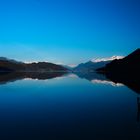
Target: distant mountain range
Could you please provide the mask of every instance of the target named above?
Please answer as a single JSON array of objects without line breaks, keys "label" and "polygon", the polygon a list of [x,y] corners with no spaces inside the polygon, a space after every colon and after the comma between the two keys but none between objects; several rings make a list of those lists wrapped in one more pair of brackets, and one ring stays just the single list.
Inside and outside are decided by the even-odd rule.
[{"label": "distant mountain range", "polygon": [[47,72],[64,71],[83,72],[93,72],[97,70],[98,72],[107,73],[120,74],[124,73],[126,76],[126,73],[129,74],[133,72],[134,73],[138,73],[140,70],[140,49],[138,49],[129,55],[123,58],[122,56],[115,56],[108,58],[95,59],[87,62],[86,63],[82,63],[77,66],[73,68],[66,66],[64,66],[47,62],[41,62],[27,63],[21,62],[3,57],[0,57],[0,72],[12,72],[10,71],[19,72]]},{"label": "distant mountain range", "polygon": [[124,57],[121,56],[113,56],[109,58],[106,58],[96,59],[86,62],[87,63],[82,63],[77,66],[74,68],[73,69],[74,72],[92,72],[99,68],[103,67],[107,64],[116,59],[120,59]]},{"label": "distant mountain range", "polygon": [[90,72],[94,71],[99,68],[104,66],[110,62],[115,59],[117,59],[120,57],[118,56],[114,56],[110,58],[104,58],[92,60],[88,62],[80,64],[76,67],[73,68],[65,65],[59,65],[51,63],[45,62],[39,62],[27,63],[21,62],[11,59],[6,58],[4,57],[0,57],[0,72],[7,72],[11,71],[24,72],[35,71],[36,73],[36,71],[40,72],[51,71],[66,71],[70,70],[68,71],[83,72]]},{"label": "distant mountain range", "polygon": [[20,62],[13,60],[2,57],[0,57],[0,72],[47,72],[45,71],[49,72],[58,71],[56,72],[61,71],[68,71],[68,69],[60,65],[55,64],[46,62],[30,63],[26,63]]}]

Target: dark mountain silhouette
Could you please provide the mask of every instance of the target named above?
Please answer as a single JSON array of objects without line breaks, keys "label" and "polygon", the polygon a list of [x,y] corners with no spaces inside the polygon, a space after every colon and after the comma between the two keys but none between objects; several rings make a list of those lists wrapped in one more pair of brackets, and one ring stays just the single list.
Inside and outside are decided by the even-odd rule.
[{"label": "dark mountain silhouette", "polygon": [[13,60],[8,59],[1,57],[0,60],[0,72],[43,72],[50,71],[48,72],[53,71],[65,71],[69,70],[64,67],[60,65],[58,65],[51,63],[46,62],[30,63],[28,64],[20,62]]},{"label": "dark mountain silhouette", "polygon": [[96,72],[100,73],[105,74],[107,78],[115,82],[116,83],[122,83],[124,84],[135,91],[135,92],[140,93],[140,85],[139,87],[140,83],[140,49],[139,49],[135,50],[135,51],[124,58],[119,60],[115,60],[108,64],[104,67],[96,70],[98,71]]},{"label": "dark mountain silhouette", "polygon": [[27,71],[39,71],[43,72],[48,71],[65,71],[69,70],[64,67],[60,65],[52,64],[54,63],[43,62],[40,62],[36,63],[26,64],[26,67]]},{"label": "dark mountain silhouette", "polygon": [[113,73],[120,74],[118,73],[123,74],[132,74],[139,73],[140,71],[140,49],[135,50],[133,53],[132,53],[125,57],[125,58],[117,60],[114,60],[105,66],[105,67],[97,69],[98,72]]}]

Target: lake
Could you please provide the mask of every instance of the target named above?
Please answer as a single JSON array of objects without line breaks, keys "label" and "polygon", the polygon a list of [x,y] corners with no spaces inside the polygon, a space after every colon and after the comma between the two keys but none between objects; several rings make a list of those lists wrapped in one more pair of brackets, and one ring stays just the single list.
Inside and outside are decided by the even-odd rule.
[{"label": "lake", "polygon": [[82,74],[84,73],[76,74],[71,73],[69,74],[65,74],[52,76],[45,78],[40,78],[29,76],[23,78],[6,74],[3,77],[3,74],[0,75],[0,137],[1,140],[62,140],[126,140],[130,139],[135,140],[140,140],[140,126],[139,117],[140,111],[139,94],[129,88],[121,83],[115,83],[105,78],[104,76],[96,74]]}]

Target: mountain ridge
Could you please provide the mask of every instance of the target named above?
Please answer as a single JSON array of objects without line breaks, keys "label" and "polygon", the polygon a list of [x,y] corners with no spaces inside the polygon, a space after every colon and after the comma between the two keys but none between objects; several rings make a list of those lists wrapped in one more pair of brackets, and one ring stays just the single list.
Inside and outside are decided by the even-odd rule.
[{"label": "mountain ridge", "polygon": [[38,62],[28,63],[20,62],[15,60],[9,59],[2,57],[0,57],[1,58],[0,61],[0,72],[25,72],[23,71],[30,72],[34,72],[32,71],[38,72],[36,71],[40,72],[53,71],[68,71],[68,69],[60,65],[55,64],[48,62]]},{"label": "mountain ridge", "polygon": [[83,63],[80,64],[73,68],[72,70],[76,72],[86,72],[84,71],[88,72],[86,71],[91,72],[96,71],[96,69],[103,67],[107,64],[116,59],[121,59],[124,57],[122,56],[113,56],[111,57],[103,58],[99,58],[93,59],[87,62]]},{"label": "mountain ridge", "polygon": [[111,62],[104,67],[97,69],[97,72],[105,75],[107,78],[116,83],[122,83],[129,87],[139,94],[140,94],[140,85],[139,87],[140,79],[140,49],[138,49],[128,55],[124,58],[120,60],[115,60]]},{"label": "mountain ridge", "polygon": [[97,69],[98,72],[103,72],[108,73],[106,72],[113,73],[118,73],[122,74],[120,73],[128,74],[126,73],[138,72],[139,74],[140,68],[140,50],[139,48],[137,49],[122,59],[117,60],[113,60],[113,61],[109,63],[104,67]]}]

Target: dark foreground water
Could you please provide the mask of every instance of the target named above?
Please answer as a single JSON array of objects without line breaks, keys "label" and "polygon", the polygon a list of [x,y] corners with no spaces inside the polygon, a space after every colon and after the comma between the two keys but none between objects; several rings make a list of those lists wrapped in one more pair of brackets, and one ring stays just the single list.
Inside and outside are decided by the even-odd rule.
[{"label": "dark foreground water", "polygon": [[127,139],[136,140],[140,139],[139,107],[139,101],[138,99],[139,95],[124,85],[119,83],[115,84],[112,82],[99,75],[92,76],[88,75],[83,75],[67,74],[69,75],[58,76],[50,78],[46,78],[38,80],[38,78],[35,79],[25,78],[21,80],[12,80],[7,78],[1,78],[0,89],[0,140],[129,140]]}]

